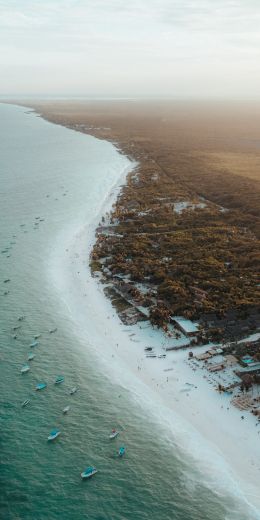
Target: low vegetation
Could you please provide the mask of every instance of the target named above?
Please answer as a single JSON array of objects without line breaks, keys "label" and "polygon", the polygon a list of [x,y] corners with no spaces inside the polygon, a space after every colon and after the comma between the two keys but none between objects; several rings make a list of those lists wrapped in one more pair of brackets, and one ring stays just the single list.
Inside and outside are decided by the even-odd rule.
[{"label": "low vegetation", "polygon": [[260,174],[259,135],[260,107],[254,103],[241,104],[177,102],[142,103],[137,101],[97,102],[59,102],[39,103],[36,109],[50,120],[119,144],[121,151],[139,162],[138,168],[130,176],[110,215],[103,219],[97,232],[97,241],[93,250],[91,265],[93,272],[102,271],[104,280],[120,286],[120,293],[125,292],[135,303],[148,309],[152,323],[166,327],[172,313],[201,321],[202,327],[208,329],[208,338],[216,340],[240,338],[259,327],[260,195]]},{"label": "low vegetation", "polygon": [[[154,293],[150,301],[152,322],[159,325],[168,321],[170,315],[182,315],[191,319],[199,319],[206,315],[224,318],[230,310],[234,310],[237,323],[250,317],[252,311],[256,316],[256,309],[259,302],[259,287],[258,283],[260,254],[257,219],[254,215],[255,210],[250,210],[250,203],[234,192],[221,194],[221,189],[217,190],[217,179],[207,180],[207,175],[198,184],[194,182],[194,175],[170,175],[159,164],[146,160],[137,170],[131,174],[106,223],[99,228],[97,242],[93,250],[92,261],[98,262],[100,258],[105,258],[102,268],[108,278],[120,275],[128,278],[128,282],[145,284]],[[218,335],[212,328],[212,333],[216,339]],[[249,328],[255,328],[255,322]],[[198,185],[199,190],[193,189]]]}]

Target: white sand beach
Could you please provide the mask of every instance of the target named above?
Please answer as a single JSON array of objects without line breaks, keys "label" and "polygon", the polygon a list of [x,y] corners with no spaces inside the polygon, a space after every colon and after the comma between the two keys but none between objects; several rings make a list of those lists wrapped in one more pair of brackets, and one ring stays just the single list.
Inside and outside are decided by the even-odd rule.
[{"label": "white sand beach", "polygon": [[[208,376],[208,371],[204,368],[193,369],[188,359],[188,350],[169,351],[164,358],[146,358],[144,347],[152,346],[156,355],[165,354],[164,346],[167,339],[161,331],[153,329],[147,321],[131,326],[123,325],[112,306],[111,302],[104,296],[102,284],[97,279],[92,277],[89,268],[89,255],[95,239],[95,230],[102,215],[111,208],[119,189],[127,174],[125,170],[105,201],[96,199],[93,203],[93,219],[89,225],[65,230],[58,238],[49,265],[52,281],[64,304],[70,320],[81,341],[83,353],[91,351],[105,374],[113,381],[129,389],[133,399],[148,409],[154,420],[159,423],[163,435],[191,455],[204,473],[206,482],[220,493],[229,490],[252,504],[252,518],[260,518],[260,498],[258,485],[260,476],[260,425],[256,426],[256,419],[249,413],[243,412],[245,419],[241,420],[241,412],[230,404],[230,397],[214,390]],[[200,352],[207,349],[199,347]]]}]

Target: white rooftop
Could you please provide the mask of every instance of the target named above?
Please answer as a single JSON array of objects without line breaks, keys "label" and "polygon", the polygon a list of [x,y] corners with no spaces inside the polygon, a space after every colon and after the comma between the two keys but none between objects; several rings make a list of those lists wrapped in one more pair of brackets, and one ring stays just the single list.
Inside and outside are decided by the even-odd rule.
[{"label": "white rooftop", "polygon": [[183,317],[175,316],[173,316],[172,319],[182,327],[182,329],[186,331],[187,333],[196,332],[199,330],[199,323],[195,322],[193,322],[190,320]]}]

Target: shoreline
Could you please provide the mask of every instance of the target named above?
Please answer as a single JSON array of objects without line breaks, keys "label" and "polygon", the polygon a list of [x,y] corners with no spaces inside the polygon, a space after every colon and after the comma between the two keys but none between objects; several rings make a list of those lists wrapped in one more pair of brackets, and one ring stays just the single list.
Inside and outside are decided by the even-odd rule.
[{"label": "shoreline", "polygon": [[[194,340],[198,345],[210,342],[236,342],[259,328],[257,270],[250,259],[246,269],[242,257],[257,257],[257,222],[254,235],[251,214],[253,202],[244,214],[245,197],[232,207],[233,187],[240,179],[242,188],[247,180],[228,172],[228,182],[219,200],[215,200],[214,193],[218,192],[224,181],[212,191],[212,187],[205,180],[209,172],[213,172],[211,179],[219,179],[220,172],[212,169],[212,164],[201,163],[200,153],[204,156],[213,145],[208,143],[203,132],[197,143],[206,147],[200,150],[190,138],[189,118],[188,117],[187,140],[183,148],[183,129],[170,124],[169,119],[162,119],[166,107],[156,108],[155,112],[148,106],[142,114],[143,106],[120,103],[112,108],[106,104],[49,103],[39,102],[29,106],[46,120],[112,143],[118,152],[138,161],[138,169],[135,175],[129,178],[118,197],[111,217],[99,226],[96,243],[93,248],[93,268],[103,273],[104,282],[113,285],[114,293],[127,292],[131,284],[134,296],[129,303],[129,315],[136,308],[135,301],[150,313],[152,323],[164,327],[172,323],[172,317],[183,316],[199,323],[199,329]],[[251,182],[249,197],[255,197],[255,191]],[[196,182],[197,169],[204,171]],[[200,124],[191,116],[191,126]],[[211,131],[206,120],[206,135]],[[145,256],[148,261],[145,267],[142,260]],[[226,198],[226,190],[229,194],[230,206]],[[239,244],[241,254],[237,255],[237,244]],[[180,144],[178,137],[178,130],[182,136]],[[156,122],[159,129],[159,142],[156,128]],[[121,126],[124,121],[127,127]]]},{"label": "shoreline", "polygon": [[[242,423],[239,412],[234,409],[228,410],[222,406],[227,404],[227,397],[213,392],[203,375],[195,372],[187,365],[187,351],[169,352],[165,359],[146,359],[144,353],[144,348],[153,342],[159,353],[163,352],[162,347],[166,339],[161,331],[152,329],[149,324],[128,326],[123,325],[105,294],[101,283],[91,276],[88,259],[95,241],[96,226],[104,213],[110,209],[116,198],[123,178],[127,177],[128,172],[124,171],[120,176],[101,205],[91,223],[85,225],[64,241],[66,234],[58,239],[63,252],[68,248],[70,253],[65,257],[61,254],[52,260],[53,278],[67,308],[71,319],[81,330],[82,344],[88,337],[89,341],[88,347],[92,350],[106,375],[131,391],[131,398],[148,408],[155,420],[173,435],[172,441],[177,441],[182,450],[189,453],[211,481],[213,489],[216,473],[224,483],[220,486],[223,490],[228,488],[257,509],[255,518],[260,518],[260,501],[255,484],[260,474],[260,469],[254,461],[260,454],[260,450],[255,443],[260,441],[253,424],[254,420],[248,413],[247,420]],[[103,317],[98,328],[95,322],[96,308]],[[191,391],[187,390],[186,382],[197,387]],[[212,461],[213,471],[208,466],[208,460]],[[87,328],[85,317],[90,314],[89,321]],[[240,461],[237,455],[246,453],[246,459],[242,455]],[[202,352],[201,347],[197,349]]]},{"label": "shoreline", "polygon": [[[187,364],[187,351],[169,352],[165,359],[146,359],[144,353],[144,348],[153,341],[160,354],[165,340],[162,332],[154,329],[146,322],[143,329],[136,325],[127,327],[121,323],[110,301],[104,294],[102,285],[90,273],[88,257],[95,242],[95,235],[97,224],[106,211],[110,209],[118,194],[123,178],[126,179],[128,171],[124,171],[107,194],[93,220],[68,236],[66,231],[59,237],[57,247],[54,252],[59,254],[51,262],[56,288],[66,305],[72,322],[81,328],[81,342],[85,353],[86,337],[90,339],[88,347],[93,351],[97,360],[108,377],[129,389],[131,393],[131,398],[147,409],[167,437],[169,430],[171,442],[177,442],[183,453],[187,452],[206,475],[213,490],[216,485],[215,479],[218,474],[217,487],[223,492],[227,490],[258,509],[251,514],[260,519],[260,500],[256,483],[259,479],[260,469],[256,464],[260,459],[259,440],[253,424],[254,420],[248,413],[247,420],[242,423],[238,410],[221,408],[228,398],[212,392],[209,384],[203,377],[205,371],[195,373]],[[97,328],[95,309],[104,314]],[[90,314],[89,322],[90,328],[86,328],[86,314]],[[198,388],[188,391],[186,382]],[[90,296],[91,302],[87,302],[86,294]],[[67,258],[65,252],[66,248],[70,249]],[[197,347],[201,353],[204,347]],[[92,313],[93,329],[90,318]],[[213,467],[208,465],[209,459]]]},{"label": "shoreline", "polygon": [[[220,414],[220,395],[209,394],[209,384],[199,369],[195,373],[186,362],[188,351],[166,352],[166,358],[154,359],[146,358],[144,347],[152,344],[158,356],[162,353],[168,338],[160,331],[153,328],[146,322],[128,328],[121,323],[109,299],[104,296],[102,283],[90,275],[88,256],[94,243],[96,226],[101,217],[113,204],[132,164],[120,157],[111,145],[93,140],[89,148],[95,150],[95,162],[84,161],[85,151],[91,138],[73,134],[64,128],[61,132],[61,146],[55,154],[63,167],[52,186],[53,168],[42,169],[42,190],[32,204],[30,219],[19,220],[16,225],[33,223],[39,213],[46,219],[46,228],[38,233],[38,242],[35,233],[24,235],[21,227],[21,240],[23,269],[18,272],[26,287],[27,264],[35,266],[36,270],[31,272],[33,280],[40,272],[40,283],[31,301],[32,283],[28,286],[28,298],[18,303],[19,313],[10,307],[10,326],[21,313],[28,317],[21,339],[20,357],[26,347],[22,339],[58,326],[58,335],[43,338],[43,350],[37,356],[35,375],[54,381],[58,365],[65,376],[68,386],[72,380],[79,386],[78,407],[72,411],[71,426],[84,432],[89,425],[85,405],[93,417],[93,450],[88,449],[87,434],[75,449],[71,458],[71,467],[75,468],[75,455],[80,465],[86,451],[92,457],[112,424],[129,431],[125,438],[129,452],[129,470],[134,470],[134,461],[143,468],[143,460],[138,456],[139,440],[145,451],[145,461],[152,461],[150,468],[156,467],[157,455],[164,462],[166,471],[162,470],[162,482],[166,475],[175,475],[173,461],[177,463],[176,488],[173,480],[169,480],[169,500],[179,488],[179,477],[187,490],[191,487],[194,503],[190,502],[191,507],[196,504],[196,484],[204,497],[208,492],[217,511],[227,508],[231,513],[220,517],[232,520],[256,519],[260,517],[246,507],[243,494],[246,490],[249,502],[254,501],[255,489],[249,482],[258,482],[248,460],[244,461],[244,452],[251,457],[250,439],[237,443],[237,437],[245,435],[251,425],[232,420],[233,415],[225,409]],[[219,439],[214,438],[213,421],[221,431],[219,423],[230,417],[231,438],[225,442],[225,449],[230,457],[225,459],[218,445],[229,430],[225,430]],[[64,144],[74,142],[80,139],[84,162],[70,161],[62,156]],[[53,421],[62,409],[54,392],[52,406],[48,407],[42,402],[44,418]],[[56,129],[31,115],[35,122],[46,129],[48,135],[56,134]],[[236,455],[232,449],[232,442],[240,455],[241,468],[230,467]],[[105,452],[98,464],[103,473],[102,465],[110,464]],[[36,253],[31,259],[26,254],[33,242]],[[95,388],[105,401],[94,400]],[[146,448],[146,431],[151,442],[151,450]],[[15,387],[11,385],[14,401],[18,403]],[[28,147],[28,156],[33,165],[32,150]],[[52,200],[45,200],[47,186]],[[123,485],[128,482],[122,466]],[[245,477],[240,487],[237,474]],[[65,188],[69,198],[60,198]],[[12,215],[10,211],[11,232],[14,233]],[[64,458],[63,446],[60,446],[60,458]],[[18,352],[11,348],[16,362]],[[37,407],[32,407],[32,412],[38,415]],[[40,308],[47,319],[42,321]],[[106,421],[97,410],[104,411]],[[41,438],[37,444],[42,453]],[[155,488],[156,493],[156,476],[152,475]],[[198,510],[203,511],[203,498]],[[56,148],[56,139],[50,143]],[[78,420],[83,412],[84,421]],[[43,198],[43,206],[37,202]],[[26,439],[30,451],[30,439]],[[169,460],[163,455],[166,450]],[[180,485],[180,500],[183,490]],[[44,140],[48,150],[48,139]],[[88,375],[94,386],[89,384]],[[64,442],[69,450],[70,443]],[[49,300],[51,306],[46,309]],[[104,395],[105,387],[109,391]]]}]

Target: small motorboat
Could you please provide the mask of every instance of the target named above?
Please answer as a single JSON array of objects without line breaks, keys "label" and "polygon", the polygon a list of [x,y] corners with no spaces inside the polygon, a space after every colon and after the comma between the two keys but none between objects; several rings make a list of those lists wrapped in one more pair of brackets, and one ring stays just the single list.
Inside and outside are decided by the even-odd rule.
[{"label": "small motorboat", "polygon": [[123,446],[119,448],[118,455],[119,457],[123,457],[125,454],[126,450],[124,446]]},{"label": "small motorboat", "polygon": [[111,434],[110,432],[109,438],[112,439],[116,438],[119,434],[119,431],[118,431],[114,429],[112,429]]},{"label": "small motorboat", "polygon": [[19,329],[21,329],[22,326],[20,325],[16,325],[18,326],[13,327],[13,331],[15,331]]},{"label": "small motorboat", "polygon": [[13,337],[13,339],[17,339],[17,334],[14,334]]},{"label": "small motorboat", "polygon": [[52,441],[56,439],[61,433],[58,429],[54,429],[54,431],[53,429],[48,437],[48,441]]},{"label": "small motorboat", "polygon": [[28,361],[32,361],[35,357],[35,354],[31,353],[29,353],[28,358],[27,357]]},{"label": "small motorboat", "polygon": [[22,404],[21,406],[24,407],[26,407],[30,402],[29,398],[28,400],[27,398]]},{"label": "small motorboat", "polygon": [[39,345],[39,342],[38,341],[34,341],[29,345],[31,349],[32,348],[33,348]]},{"label": "small motorboat", "polygon": [[38,334],[34,336],[34,339],[37,340],[41,335],[42,334]]},{"label": "small motorboat", "polygon": [[86,468],[81,474],[81,478],[83,479],[87,479],[91,477],[96,474],[98,470],[94,467],[92,466],[90,466]]},{"label": "small motorboat", "polygon": [[72,395],[76,393],[78,389],[77,387],[73,387],[70,391],[70,395]]},{"label": "small motorboat", "polygon": [[18,321],[22,321],[26,318],[24,317],[26,316],[22,315],[18,317]]},{"label": "small motorboat", "polygon": [[38,383],[36,386],[36,390],[38,391],[43,389],[47,387],[47,383]]},{"label": "small motorboat", "polygon": [[66,406],[63,410],[63,414],[67,414],[69,412],[70,408],[69,404],[68,406]]},{"label": "small motorboat", "polygon": [[4,283],[7,283],[11,281],[9,278],[7,279],[6,280],[5,278]]},{"label": "small motorboat", "polygon": [[26,373],[30,370],[30,366],[26,364],[27,365],[25,365],[21,368],[21,372],[22,374]]},{"label": "small motorboat", "polygon": [[150,352],[154,349],[151,347],[145,347],[145,349],[144,350],[149,352],[150,350]]},{"label": "small motorboat", "polygon": [[55,329],[50,329],[49,332],[51,334],[55,333],[57,330],[57,328],[53,328]]},{"label": "small motorboat", "polygon": [[62,375],[58,376],[57,377],[54,384],[62,384],[60,383],[64,382],[64,376],[60,376]]}]

